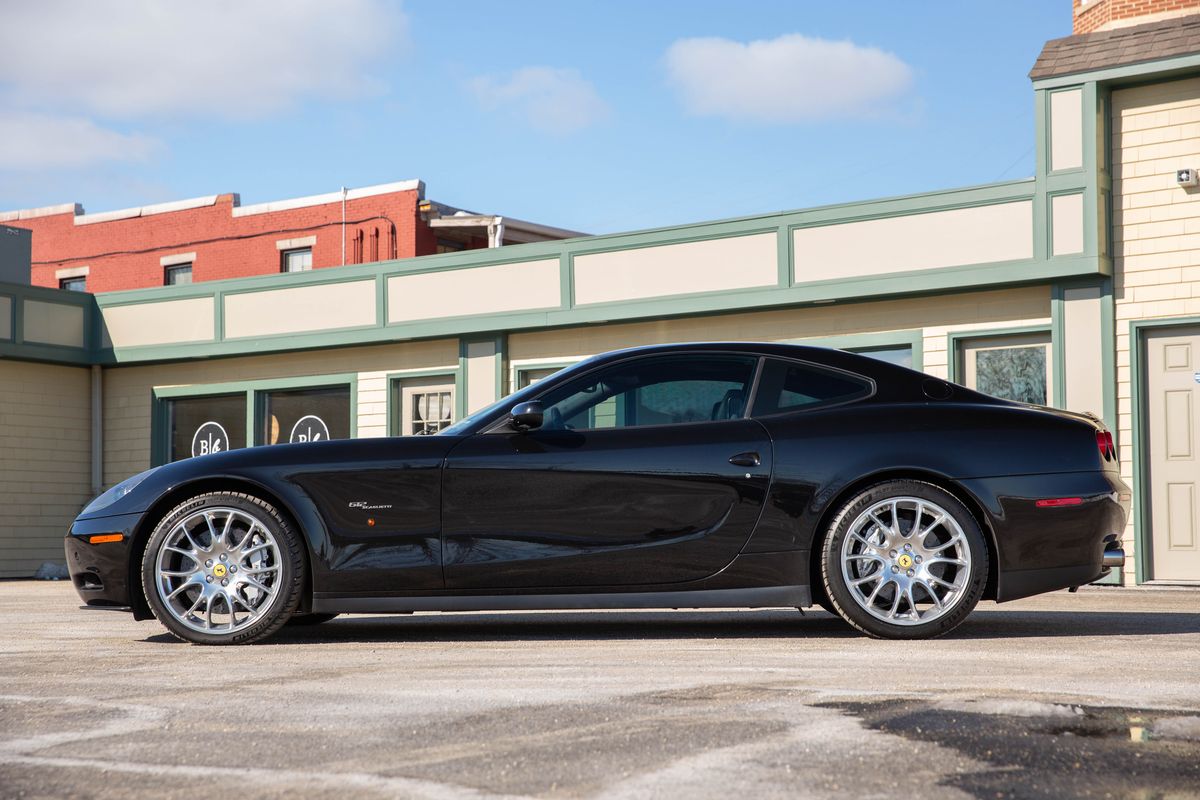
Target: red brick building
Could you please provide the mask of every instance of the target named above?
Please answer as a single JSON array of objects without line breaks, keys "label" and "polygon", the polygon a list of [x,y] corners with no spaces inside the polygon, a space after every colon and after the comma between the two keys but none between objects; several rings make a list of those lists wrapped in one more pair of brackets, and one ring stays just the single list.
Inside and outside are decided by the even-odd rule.
[{"label": "red brick building", "polygon": [[366,263],[444,252],[569,237],[583,234],[496,215],[475,214],[424,199],[424,183],[414,180],[244,206],[236,194],[223,194],[121,210],[87,214],[79,203],[0,213],[0,224],[32,230],[32,283],[36,285],[102,292]]},{"label": "red brick building", "polygon": [[1084,34],[1096,31],[1104,31],[1132,25],[1138,25],[1193,13],[1200,9],[1200,0],[1073,0],[1073,34]]}]

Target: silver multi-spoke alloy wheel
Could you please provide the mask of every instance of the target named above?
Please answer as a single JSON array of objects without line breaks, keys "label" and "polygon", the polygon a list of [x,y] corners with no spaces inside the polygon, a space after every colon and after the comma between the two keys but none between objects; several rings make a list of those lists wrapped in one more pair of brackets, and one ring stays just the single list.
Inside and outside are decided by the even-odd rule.
[{"label": "silver multi-spoke alloy wheel", "polygon": [[822,542],[819,562],[821,579],[816,600],[862,632],[879,638],[918,639],[942,635],[956,627],[969,615],[986,591],[991,554],[984,529],[963,501],[941,487],[923,480],[900,478],[869,485],[839,507]]},{"label": "silver multi-spoke alloy wheel", "polygon": [[950,512],[936,503],[921,498],[902,496],[879,501],[859,514],[851,524],[841,546],[840,561],[842,576],[854,601],[872,616],[888,624],[911,626],[932,622],[953,610],[965,594],[971,575],[971,551],[962,527]]},{"label": "silver multi-spoke alloy wheel", "polygon": [[235,508],[216,506],[195,511],[175,524],[160,546],[156,562],[155,585],[160,600],[175,620],[190,629],[203,633],[230,633],[247,628],[262,618],[278,591],[282,567],[279,544],[271,531],[249,513]]}]

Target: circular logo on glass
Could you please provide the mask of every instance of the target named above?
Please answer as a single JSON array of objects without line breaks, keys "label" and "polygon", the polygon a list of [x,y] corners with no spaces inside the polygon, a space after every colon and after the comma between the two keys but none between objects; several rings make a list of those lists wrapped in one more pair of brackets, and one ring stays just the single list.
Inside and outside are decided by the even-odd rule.
[{"label": "circular logo on glass", "polygon": [[193,457],[225,451],[229,448],[229,438],[227,433],[221,425],[214,421],[207,421],[198,427],[194,434],[191,447],[191,453]]},{"label": "circular logo on glass", "polygon": [[293,427],[289,437],[289,443],[297,443],[321,441],[330,439],[329,429],[324,421],[316,415],[307,415],[300,418]]}]

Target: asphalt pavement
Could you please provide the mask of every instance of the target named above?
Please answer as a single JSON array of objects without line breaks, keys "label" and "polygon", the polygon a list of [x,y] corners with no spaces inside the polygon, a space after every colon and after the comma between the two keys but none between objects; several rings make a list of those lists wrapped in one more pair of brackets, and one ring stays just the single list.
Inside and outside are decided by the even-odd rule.
[{"label": "asphalt pavement", "polygon": [[985,602],[954,635],[930,642],[870,641],[821,611],[463,613],[343,617],[321,626],[288,629],[262,645],[209,649],[176,642],[155,621],[136,623],[126,613],[82,611],[69,583],[0,581],[0,797],[337,797],[490,798],[503,796],[637,798],[653,797],[1200,798],[1200,590],[1083,588],[999,606]]}]

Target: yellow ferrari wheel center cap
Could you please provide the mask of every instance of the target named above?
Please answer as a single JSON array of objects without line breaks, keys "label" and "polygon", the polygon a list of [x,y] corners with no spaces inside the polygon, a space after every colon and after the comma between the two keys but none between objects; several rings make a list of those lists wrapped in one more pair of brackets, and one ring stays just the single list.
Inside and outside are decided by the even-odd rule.
[{"label": "yellow ferrari wheel center cap", "polygon": [[218,564],[213,567],[213,575],[218,578],[222,578],[226,575],[227,569],[225,565],[221,564]]},{"label": "yellow ferrari wheel center cap", "polygon": [[910,568],[913,564],[913,558],[907,554],[903,554],[897,559],[897,563],[901,568],[906,569]]}]

